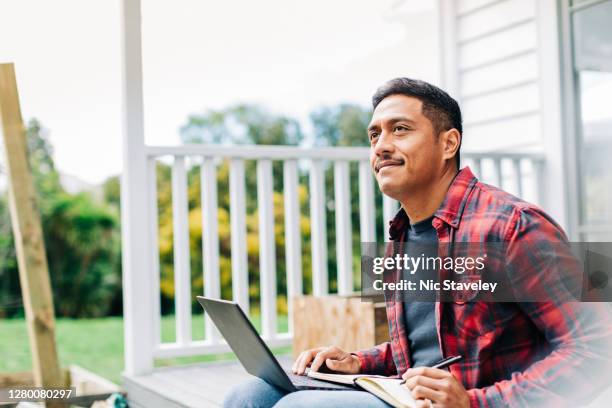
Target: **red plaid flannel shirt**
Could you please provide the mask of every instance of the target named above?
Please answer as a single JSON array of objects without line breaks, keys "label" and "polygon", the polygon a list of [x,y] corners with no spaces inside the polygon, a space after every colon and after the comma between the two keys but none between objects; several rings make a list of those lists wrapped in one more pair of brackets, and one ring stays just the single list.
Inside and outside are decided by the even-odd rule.
[{"label": "red plaid flannel shirt", "polygon": [[[572,402],[586,402],[593,398],[595,392],[611,383],[607,376],[612,358],[612,330],[610,305],[605,303],[551,302],[498,303],[488,302],[436,302],[436,324],[442,356],[463,355],[462,361],[451,366],[449,371],[466,387],[472,407],[525,406],[569,406]],[[551,242],[568,241],[563,231],[543,210],[492,186],[479,182],[469,168],[464,168],[455,177],[442,204],[434,216],[433,223],[440,243],[500,241],[507,244],[506,262],[512,267],[535,274],[541,272],[540,266],[535,265],[533,255],[523,254],[525,246],[536,248]],[[404,319],[404,306],[410,306],[395,298],[386,298],[390,340],[371,349],[354,353],[360,359],[362,372],[386,375],[402,375],[410,366],[410,351]],[[391,241],[404,242],[408,218],[401,209],[390,224]]]}]

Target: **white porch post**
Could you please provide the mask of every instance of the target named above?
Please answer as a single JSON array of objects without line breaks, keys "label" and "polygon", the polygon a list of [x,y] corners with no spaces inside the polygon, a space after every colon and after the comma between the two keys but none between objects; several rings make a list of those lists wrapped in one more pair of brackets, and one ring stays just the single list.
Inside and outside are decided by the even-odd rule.
[{"label": "white porch post", "polygon": [[[547,180],[555,180],[555,182],[543,182],[537,186],[541,189],[541,202],[538,203],[565,229],[571,239],[579,239],[577,232],[577,209],[573,203],[577,200],[577,194],[570,194],[571,186],[576,186],[577,170],[575,166],[575,162],[571,157],[575,151],[573,145],[574,128],[573,115],[567,115],[570,125],[564,129],[563,120],[561,79],[563,66],[561,58],[560,46],[559,5],[556,0],[542,0],[537,2],[538,44],[538,49],[540,76],[539,82],[541,98],[544,102],[541,117],[541,129],[543,148],[546,155],[540,181]],[[571,50],[563,50],[564,57],[571,59]],[[571,104],[573,100],[569,94],[565,96]]]},{"label": "white porch post", "polygon": [[149,206],[147,202],[147,161],[144,142],[142,80],[141,37],[141,9],[140,0],[122,0],[121,5],[121,18],[122,36],[121,34],[123,89],[122,95],[123,109],[123,167],[121,181],[121,202],[123,286],[125,374],[140,374],[153,370],[153,360],[154,330],[152,315],[153,303],[152,271],[151,258],[148,252],[149,240],[142,238],[150,236],[151,230],[147,210]]}]

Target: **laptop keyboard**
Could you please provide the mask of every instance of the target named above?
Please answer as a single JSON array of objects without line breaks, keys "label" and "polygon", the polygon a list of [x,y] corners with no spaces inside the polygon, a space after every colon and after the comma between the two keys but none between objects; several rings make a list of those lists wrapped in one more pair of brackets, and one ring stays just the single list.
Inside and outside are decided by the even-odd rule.
[{"label": "laptop keyboard", "polygon": [[287,375],[288,375],[290,380],[296,388],[303,388],[325,390],[354,390],[354,387],[349,386],[342,384],[338,384],[330,382],[318,380],[309,377],[304,375],[297,375],[290,371],[286,371]]}]

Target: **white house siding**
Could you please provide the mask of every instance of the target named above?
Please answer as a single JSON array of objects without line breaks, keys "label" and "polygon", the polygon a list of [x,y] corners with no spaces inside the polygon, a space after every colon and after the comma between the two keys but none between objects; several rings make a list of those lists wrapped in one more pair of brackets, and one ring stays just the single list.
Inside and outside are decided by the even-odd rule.
[{"label": "white house siding", "polygon": [[[463,152],[546,152],[546,163],[543,170],[543,180],[557,179],[558,183],[545,183],[545,191],[540,191],[540,201],[535,190],[535,170],[521,165],[526,176],[527,188],[523,189],[523,198],[540,204],[567,228],[566,189],[564,185],[560,90],[560,61],[558,53],[558,27],[556,23],[557,13],[555,0],[439,0],[440,15],[443,85],[459,102],[462,108],[464,123]],[[514,193],[516,183],[512,179],[512,163],[503,162],[502,167],[502,187]],[[493,163],[483,162],[480,177],[489,183],[495,180]]]}]

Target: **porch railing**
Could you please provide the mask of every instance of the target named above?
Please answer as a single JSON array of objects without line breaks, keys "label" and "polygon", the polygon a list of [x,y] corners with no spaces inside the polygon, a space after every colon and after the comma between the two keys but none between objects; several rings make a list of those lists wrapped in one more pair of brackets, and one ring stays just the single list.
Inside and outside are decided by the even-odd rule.
[{"label": "porch railing", "polygon": [[[246,211],[245,162],[256,161],[257,203],[259,222],[259,268],[261,335],[270,346],[290,345],[292,326],[286,334],[278,332],[277,318],[276,265],[273,204],[273,162],[282,162],[285,239],[285,256],[287,279],[287,299],[305,292],[302,286],[302,234],[300,230],[300,204],[298,200],[299,172],[308,173],[311,234],[312,285],[310,292],[318,296],[329,293],[328,258],[326,219],[329,209],[326,200],[326,167],[333,171],[333,196],[335,224],[338,294],[353,293],[353,230],[358,229],[361,242],[377,241],[376,231],[384,227],[375,223],[375,183],[369,165],[369,148],[307,148],[280,146],[231,146],[184,145],[176,147],[144,147],[147,165],[146,180],[146,209],[149,235],[146,244],[151,270],[143,275],[151,282],[137,282],[153,290],[147,298],[150,307],[142,308],[147,312],[127,319],[137,325],[153,328],[149,359],[164,358],[228,351],[227,347],[210,320],[206,319],[205,340],[192,339],[191,284],[187,190],[188,168],[198,165],[201,188],[203,279],[205,296],[220,298],[219,238],[217,220],[217,165],[223,159],[229,163],[230,225],[231,233],[231,278],[233,299],[248,313],[249,309]],[[172,167],[172,195],[176,340],[170,343],[161,342],[160,281],[156,165],[161,158]],[[464,153],[462,160],[486,181],[501,186],[533,201],[541,201],[538,196],[539,176],[543,158],[537,154],[474,154]],[[350,163],[358,166],[359,225],[351,225]],[[383,221],[386,226],[397,209],[397,203],[383,196]],[[138,334],[138,326],[131,330]]]}]

